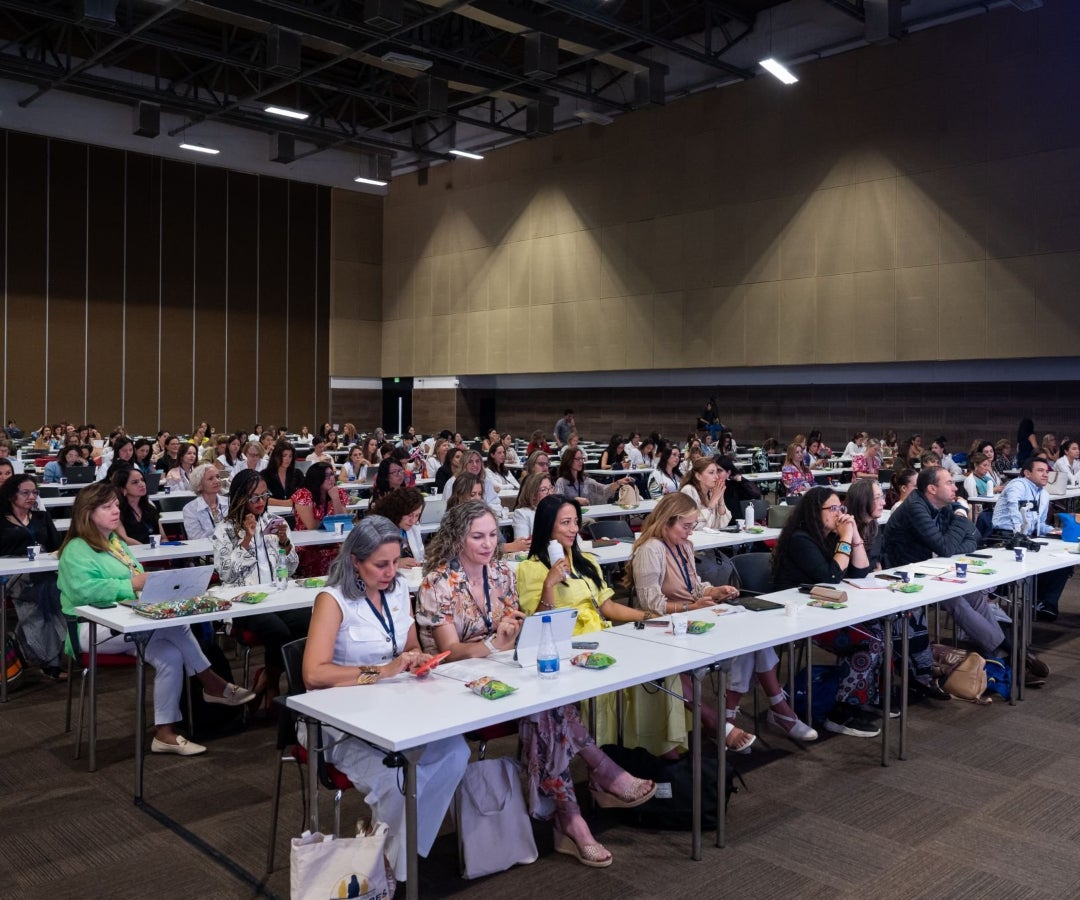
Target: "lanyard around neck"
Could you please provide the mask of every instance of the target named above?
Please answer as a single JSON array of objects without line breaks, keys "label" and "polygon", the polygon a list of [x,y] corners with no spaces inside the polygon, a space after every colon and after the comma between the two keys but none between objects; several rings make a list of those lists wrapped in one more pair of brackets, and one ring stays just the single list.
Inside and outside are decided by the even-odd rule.
[{"label": "lanyard around neck", "polygon": [[370,598],[365,595],[365,600],[374,615],[382,628],[386,635],[386,641],[392,645],[392,655],[395,659],[399,654],[396,636],[396,631],[392,614],[387,604],[385,591],[380,591],[381,606],[386,613],[385,619],[380,611],[375,607]]},{"label": "lanyard around neck", "polygon": [[665,542],[665,547],[677,565],[684,584],[689,594],[693,595],[693,585],[689,569],[689,564],[685,557],[681,545],[674,549],[670,545]]}]

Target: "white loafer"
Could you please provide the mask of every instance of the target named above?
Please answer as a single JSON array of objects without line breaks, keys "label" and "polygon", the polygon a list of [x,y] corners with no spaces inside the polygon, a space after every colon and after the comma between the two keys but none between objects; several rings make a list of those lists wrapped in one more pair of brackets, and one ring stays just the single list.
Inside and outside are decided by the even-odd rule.
[{"label": "white loafer", "polygon": [[234,684],[227,684],[221,697],[208,694],[204,689],[203,694],[203,698],[206,703],[217,704],[232,706],[240,706],[250,702],[256,697],[256,694],[252,691]]},{"label": "white loafer", "polygon": [[192,742],[177,734],[176,744],[164,742],[155,737],[152,741],[151,753],[172,754],[183,756],[192,756],[201,754],[208,750],[205,746]]}]

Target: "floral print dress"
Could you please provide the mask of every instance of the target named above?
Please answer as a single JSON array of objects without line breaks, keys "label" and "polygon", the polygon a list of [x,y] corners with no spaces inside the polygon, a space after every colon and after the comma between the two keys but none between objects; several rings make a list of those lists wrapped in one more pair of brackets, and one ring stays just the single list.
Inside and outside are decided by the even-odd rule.
[{"label": "floral print dress", "polygon": [[[468,577],[456,559],[437,567],[426,575],[419,590],[417,621],[424,650],[435,649],[431,629],[446,624],[452,625],[462,642],[478,642],[494,633],[502,616],[519,609],[514,572],[503,561],[495,561],[486,566],[487,592],[480,592],[491,602],[482,608],[474,597]],[[570,761],[581,749],[594,743],[574,705],[567,705],[519,719],[520,756],[526,775],[526,797],[531,816],[546,819],[554,815],[556,802],[575,801],[574,787],[570,772]]]}]

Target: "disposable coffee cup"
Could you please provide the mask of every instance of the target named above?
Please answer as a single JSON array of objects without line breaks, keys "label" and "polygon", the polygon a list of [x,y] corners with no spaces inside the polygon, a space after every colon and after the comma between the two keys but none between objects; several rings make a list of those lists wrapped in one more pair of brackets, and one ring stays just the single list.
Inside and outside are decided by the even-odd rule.
[{"label": "disposable coffee cup", "polygon": [[32,562],[36,560],[41,550],[41,546],[36,544],[26,547],[27,559]]},{"label": "disposable coffee cup", "polygon": [[61,485],[67,485],[68,481],[67,477],[61,477],[60,482]]},{"label": "disposable coffee cup", "polygon": [[679,637],[687,635],[688,623],[685,618],[680,618],[678,619],[673,619],[672,624],[672,628],[674,636]]},{"label": "disposable coffee cup", "polygon": [[344,531],[344,523],[338,522],[334,524],[335,531],[335,535],[339,536],[343,535]]},{"label": "disposable coffee cup", "polygon": [[798,616],[799,606],[795,601],[786,601],[784,604],[785,616],[790,617]]},{"label": "disposable coffee cup", "polygon": [[957,562],[955,565],[955,573],[957,578],[962,579],[966,579],[967,575],[968,564],[963,562]]},{"label": "disposable coffee cup", "polygon": [[1025,558],[1026,552],[1026,548],[1021,547],[1014,548],[1015,560],[1018,562],[1023,562]]},{"label": "disposable coffee cup", "polygon": [[159,539],[158,535],[152,534],[149,537],[149,545],[150,549],[154,550],[158,548]]},{"label": "disposable coffee cup", "polygon": [[898,572],[904,584],[909,584],[911,581],[911,572],[904,570]]}]

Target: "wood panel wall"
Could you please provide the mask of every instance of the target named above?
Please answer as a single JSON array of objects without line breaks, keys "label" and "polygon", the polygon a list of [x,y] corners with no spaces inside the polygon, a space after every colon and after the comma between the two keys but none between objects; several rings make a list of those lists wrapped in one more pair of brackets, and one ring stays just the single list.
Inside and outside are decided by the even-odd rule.
[{"label": "wood panel wall", "polygon": [[0,342],[4,419],[15,418],[25,430],[62,419],[94,422],[103,432],[121,423],[131,432],[186,431],[203,419],[224,431],[251,427],[254,422],[283,424],[323,421],[329,412],[330,232],[330,189],[0,130],[0,195],[4,219],[3,286]]}]

